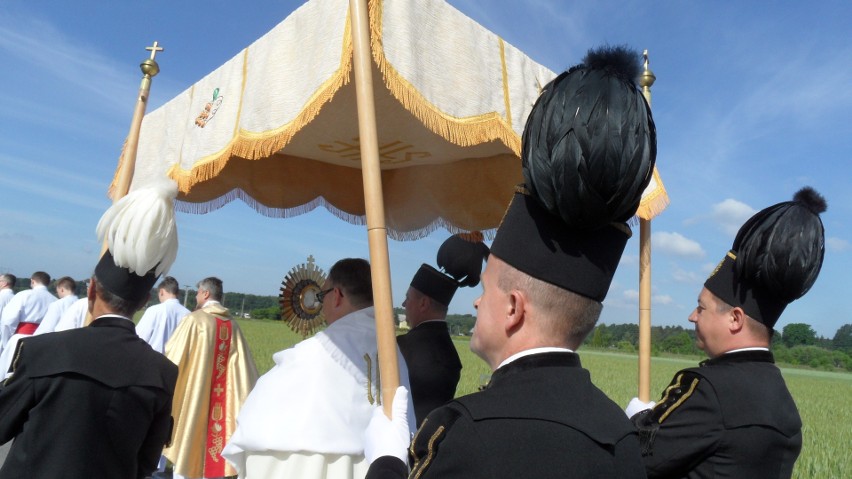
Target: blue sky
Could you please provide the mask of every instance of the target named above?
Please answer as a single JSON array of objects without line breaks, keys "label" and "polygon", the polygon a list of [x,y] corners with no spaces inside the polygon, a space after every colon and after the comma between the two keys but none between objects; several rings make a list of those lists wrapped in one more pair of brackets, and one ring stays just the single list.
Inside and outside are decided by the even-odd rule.
[{"label": "blue sky", "polygon": [[[706,276],[727,251],[740,224],[756,210],[790,198],[802,186],[811,185],[825,196],[830,207],[823,215],[827,243],[824,269],[809,295],[789,306],[776,327],[799,321],[813,325],[818,334],[831,337],[840,325],[852,322],[852,304],[844,299],[849,290],[847,275],[852,271],[852,171],[852,123],[848,119],[852,104],[852,3],[845,1],[796,2],[568,1],[450,0],[455,7],[557,73],[579,61],[588,48],[609,42],[648,50],[657,81],[652,90],[659,145],[658,166],[672,203],[653,223],[653,324],[684,326]],[[143,48],[156,40],[167,49],[157,57],[162,72],[154,79],[149,111],[168,101],[275,26],[302,2],[288,1],[226,2],[133,2],[4,0],[0,5],[0,192],[0,269],[25,277],[37,270],[80,278],[90,275],[100,249],[93,229],[110,203],[106,195],[129,124],[140,78],[138,63],[148,56]],[[181,248],[171,273],[185,286],[211,274],[223,278],[226,290],[276,296],[285,273],[312,253],[325,270],[339,257],[368,255],[365,228],[344,223],[322,209],[288,220],[266,218],[238,201],[207,215],[178,214]],[[603,323],[635,322],[638,317],[638,231],[626,251],[604,306]],[[416,242],[389,241],[394,304],[400,306],[409,280],[421,262],[434,263],[435,252],[448,233],[440,231]],[[459,290],[450,312],[473,313],[472,303],[480,288]]]}]

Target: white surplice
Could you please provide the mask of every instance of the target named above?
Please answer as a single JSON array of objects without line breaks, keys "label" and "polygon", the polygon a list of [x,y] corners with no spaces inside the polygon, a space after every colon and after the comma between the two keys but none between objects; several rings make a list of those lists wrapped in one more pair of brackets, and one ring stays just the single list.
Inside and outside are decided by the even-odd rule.
[{"label": "white surplice", "polygon": [[142,339],[150,344],[153,349],[162,353],[165,351],[165,345],[182,319],[191,312],[186,308],[175,298],[169,298],[163,302],[148,308],[146,310],[136,326],[137,335]]},{"label": "white surplice", "polygon": [[78,296],[70,294],[50,304],[41,322],[36,330],[33,334],[38,335],[54,331],[63,313],[74,303],[78,300]]},{"label": "white surplice", "polygon": [[51,303],[58,299],[47,290],[46,286],[37,284],[31,289],[22,291],[16,294],[12,299],[3,309],[2,314],[0,314],[0,348],[4,349],[9,340],[16,332],[17,327],[21,323],[40,323]]},{"label": "white surplice", "polygon": [[[237,429],[221,454],[239,470],[241,478],[283,477],[348,479],[363,478],[368,465],[364,459],[364,433],[380,393],[374,309],[370,307],[349,314],[339,319],[314,336],[274,355],[275,366],[260,378],[243,406],[237,420]],[[397,348],[401,384],[409,388],[407,367]],[[409,405],[409,429],[415,431],[413,408]]]},{"label": "white surplice", "polygon": [[84,326],[86,318],[88,314],[88,297],[82,297],[68,307],[62,315],[54,330],[56,332],[79,328]]}]

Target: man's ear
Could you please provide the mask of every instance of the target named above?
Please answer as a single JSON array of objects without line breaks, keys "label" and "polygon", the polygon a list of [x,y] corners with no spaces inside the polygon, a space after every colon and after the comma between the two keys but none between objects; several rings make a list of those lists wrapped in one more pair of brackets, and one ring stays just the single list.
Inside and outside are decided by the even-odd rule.
[{"label": "man's ear", "polygon": [[738,333],[744,329],[746,325],[747,317],[742,308],[738,307],[733,307],[729,312],[729,330],[733,333]]},{"label": "man's ear", "polygon": [[90,302],[94,301],[95,298],[97,293],[96,288],[96,283],[93,277],[89,282],[88,284],[87,291],[87,297]]},{"label": "man's ear", "polygon": [[504,326],[506,331],[511,334],[519,329],[524,323],[527,306],[525,295],[520,290],[511,290],[506,296],[505,316],[506,320]]},{"label": "man's ear", "polygon": [[418,307],[420,312],[424,312],[428,311],[431,307],[431,302],[432,300],[428,297],[424,295],[421,295],[418,301]]}]

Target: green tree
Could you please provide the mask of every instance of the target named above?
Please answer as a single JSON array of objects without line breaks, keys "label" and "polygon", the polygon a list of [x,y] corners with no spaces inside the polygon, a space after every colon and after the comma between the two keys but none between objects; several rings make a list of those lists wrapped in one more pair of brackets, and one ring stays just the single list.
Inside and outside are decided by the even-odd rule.
[{"label": "green tree", "polygon": [[848,354],[852,354],[852,324],[845,324],[838,329],[832,340],[832,349],[844,352]]},{"label": "green tree", "polygon": [[597,348],[605,348],[610,346],[612,339],[612,335],[608,331],[607,325],[601,324],[594,328],[590,345]]},{"label": "green tree", "polygon": [[805,323],[792,323],[785,326],[782,330],[782,341],[787,347],[791,347],[799,345],[812,345],[816,343],[816,333],[812,327]]},{"label": "green tree", "polygon": [[661,350],[672,353],[681,354],[691,354],[694,352],[693,341],[686,331],[682,331],[669,336],[663,340],[660,346]]}]

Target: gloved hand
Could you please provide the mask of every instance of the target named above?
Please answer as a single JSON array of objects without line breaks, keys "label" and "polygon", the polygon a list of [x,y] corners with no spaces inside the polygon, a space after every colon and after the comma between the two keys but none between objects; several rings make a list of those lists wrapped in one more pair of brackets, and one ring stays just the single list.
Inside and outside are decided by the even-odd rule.
[{"label": "gloved hand", "polygon": [[399,386],[395,392],[392,404],[392,419],[388,419],[379,405],[375,408],[371,419],[365,432],[365,456],[369,463],[382,456],[395,456],[408,465],[408,450],[411,438],[407,417],[407,411],[409,400],[408,390],[403,386]]},{"label": "gloved hand", "polygon": [[654,401],[646,402],[641,401],[638,397],[633,397],[629,403],[625,411],[628,418],[630,418],[640,412],[649,409],[653,408],[656,404]]}]

